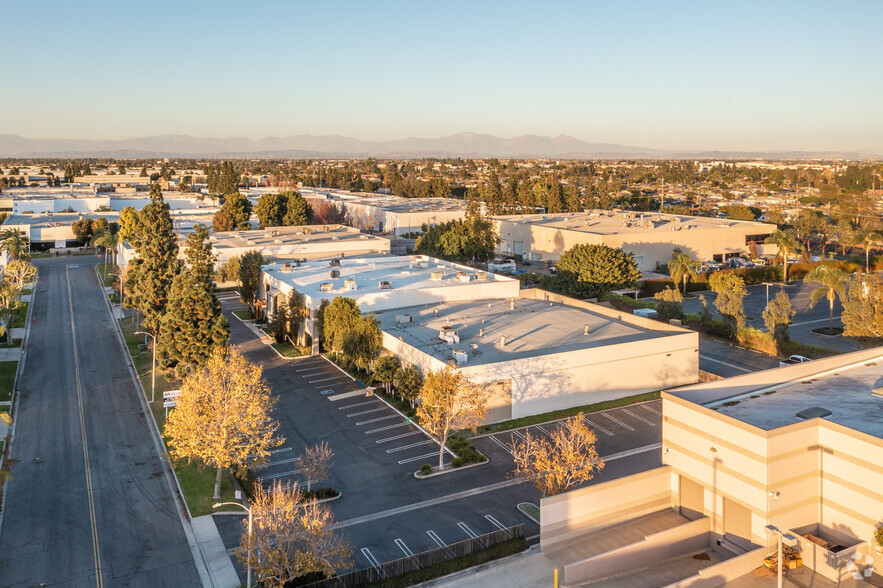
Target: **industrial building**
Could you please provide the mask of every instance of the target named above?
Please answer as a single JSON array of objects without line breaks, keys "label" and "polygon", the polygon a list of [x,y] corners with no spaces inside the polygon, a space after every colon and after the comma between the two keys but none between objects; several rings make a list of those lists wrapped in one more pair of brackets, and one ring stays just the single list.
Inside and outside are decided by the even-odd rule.
[{"label": "industrial building", "polygon": [[606,245],[633,254],[640,268],[645,271],[654,271],[658,266],[667,264],[674,249],[678,248],[699,261],[723,261],[728,258],[746,254],[751,242],[756,242],[761,253],[776,253],[775,246],[763,245],[763,240],[776,230],[776,225],[750,221],[729,220],[668,214],[597,210],[585,213],[539,214],[494,217],[499,235],[497,254],[504,256],[515,256],[526,260],[555,263],[568,249],[580,244]]},{"label": "industrial building", "polygon": [[570,584],[601,578],[610,573],[652,568],[703,549],[727,554],[723,560],[672,586],[717,586],[747,575],[774,551],[780,535],[807,571],[805,580],[817,575],[820,583],[855,585],[869,579],[882,580],[874,571],[882,566],[881,546],[874,539],[883,515],[883,350],[876,348],[663,392],[662,467],[542,500],[541,546],[549,553],[568,545],[585,545],[603,534],[620,535],[624,528],[640,526],[650,518],[667,517],[669,523],[640,542],[585,556],[564,566],[564,582]]},{"label": "industrial building", "polygon": [[3,229],[15,229],[28,238],[30,251],[44,251],[54,248],[61,248],[79,246],[72,228],[73,223],[84,218],[98,219],[103,218],[110,222],[118,222],[119,214],[115,212],[97,212],[84,214],[69,213],[55,214],[12,214],[2,224]]},{"label": "industrial building", "polygon": [[423,372],[440,369],[453,360],[461,372],[490,393],[488,423],[512,419],[698,382],[698,336],[696,332],[562,296],[534,289],[521,291],[519,298],[468,299],[392,309],[376,313],[382,330],[384,347],[408,364],[417,365]]}]

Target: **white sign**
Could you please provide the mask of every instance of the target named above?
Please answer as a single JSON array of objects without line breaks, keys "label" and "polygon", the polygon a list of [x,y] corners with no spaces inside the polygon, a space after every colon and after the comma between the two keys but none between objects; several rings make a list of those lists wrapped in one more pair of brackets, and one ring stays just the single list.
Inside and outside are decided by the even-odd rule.
[{"label": "white sign", "polygon": [[163,403],[164,408],[177,407],[179,401],[175,400],[165,400]]},{"label": "white sign", "polygon": [[242,498],[242,493],[240,490],[236,490],[234,493],[236,501],[237,500],[241,500]]},{"label": "white sign", "polygon": [[163,396],[164,400],[169,400],[180,397],[181,393],[181,390],[171,390],[173,391],[169,391],[163,392]]}]

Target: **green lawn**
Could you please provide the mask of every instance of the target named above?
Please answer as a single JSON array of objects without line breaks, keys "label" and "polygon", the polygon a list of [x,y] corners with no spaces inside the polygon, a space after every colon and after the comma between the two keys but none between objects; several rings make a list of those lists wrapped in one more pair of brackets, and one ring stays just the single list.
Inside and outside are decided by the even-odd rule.
[{"label": "green lawn", "polygon": [[[577,415],[579,413],[591,413],[641,402],[655,400],[661,398],[658,391],[594,404],[559,410],[483,426],[478,428],[477,434],[486,434],[509,430],[556,420]],[[472,432],[464,431],[466,435]]]},{"label": "green lawn", "polygon": [[27,315],[28,310],[29,302],[25,301],[21,302],[20,306],[16,309],[12,319],[13,328],[21,328],[25,326]]},{"label": "green lawn", "polygon": [[249,320],[253,320],[253,312],[249,309],[240,309],[242,310],[237,310],[232,313],[242,320],[248,321]]},{"label": "green lawn", "polygon": [[16,361],[8,361],[4,362],[0,362],[0,401],[10,401],[13,389],[15,376],[18,362]]},{"label": "green lawn", "polygon": [[[101,263],[96,266],[98,270],[100,276],[104,282],[104,286],[112,286],[116,280],[116,276],[112,275],[113,272],[118,272],[119,270],[118,265],[111,263]],[[105,278],[105,265],[106,267],[107,274]]]},{"label": "green lawn", "polygon": [[30,288],[25,288],[23,289],[22,290],[22,295],[28,295],[32,294],[32,289]]},{"label": "green lawn", "polygon": [[[213,491],[216,471],[206,468],[200,468],[196,465],[175,464],[174,468],[192,516],[199,516],[222,510],[239,510],[228,506],[217,509],[211,509],[213,503],[235,501],[232,488],[225,473],[222,483],[222,498],[217,501],[211,498]],[[132,357],[153,416],[161,432],[165,422],[165,410],[163,406],[162,392],[180,388],[180,382],[166,382],[161,370],[157,367],[156,382],[156,402],[150,403],[151,386],[152,352],[148,350],[143,352],[139,352],[138,345],[144,343],[145,335],[135,335],[139,327],[129,324],[121,324],[129,352]],[[129,319],[119,319],[126,322]],[[151,341],[150,336],[146,340]]]},{"label": "green lawn", "polygon": [[284,357],[289,358],[293,358],[300,357],[303,355],[300,350],[296,347],[286,342],[284,343],[277,343],[274,342],[271,346],[275,349]]},{"label": "green lawn", "polygon": [[527,502],[522,502],[517,505],[518,509],[530,517],[537,521],[540,521],[540,509],[535,504]]}]

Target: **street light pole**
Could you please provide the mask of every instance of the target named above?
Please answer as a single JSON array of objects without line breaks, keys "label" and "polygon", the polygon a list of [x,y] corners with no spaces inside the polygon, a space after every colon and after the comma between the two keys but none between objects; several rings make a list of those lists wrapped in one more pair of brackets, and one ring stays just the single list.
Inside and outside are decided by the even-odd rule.
[{"label": "street light pole", "polygon": [[[783,588],[783,540],[788,540],[790,545],[797,541],[796,537],[777,528],[775,525],[770,524],[765,526],[765,529],[770,533],[776,534],[777,538],[777,563],[778,579],[777,584],[778,588]],[[775,501],[778,497],[778,492],[769,494],[775,494],[774,499]]]},{"label": "street light pole", "polygon": [[231,505],[239,507],[248,512],[248,549],[247,584],[247,588],[252,588],[252,570],[251,563],[252,537],[253,524],[252,509],[236,502],[225,502],[221,503],[215,503],[212,508],[217,508],[224,505]]},{"label": "street light pole", "polygon": [[769,304],[769,288],[771,284],[767,282],[762,283],[766,286],[766,305],[768,308]]},{"label": "street light pole", "polygon": [[152,376],[151,403],[151,404],[155,402],[155,378],[156,356],[156,336],[152,334],[145,332],[137,332],[134,334],[141,334],[152,337],[153,341]]}]

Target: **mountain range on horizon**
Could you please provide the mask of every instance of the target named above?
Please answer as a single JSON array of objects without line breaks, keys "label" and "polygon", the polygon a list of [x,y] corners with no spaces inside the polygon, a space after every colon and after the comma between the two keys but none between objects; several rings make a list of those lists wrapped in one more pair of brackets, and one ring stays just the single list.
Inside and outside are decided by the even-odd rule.
[{"label": "mountain range on horizon", "polygon": [[13,158],[18,157],[133,158],[150,157],[295,159],[348,157],[409,158],[426,157],[600,159],[626,158],[635,159],[735,159],[752,158],[775,159],[869,159],[879,155],[868,151],[806,151],[792,150],[770,151],[684,150],[666,150],[607,143],[591,143],[566,135],[550,136],[526,135],[508,138],[468,132],[437,138],[410,138],[385,141],[368,141],[337,135],[298,135],[253,139],[245,137],[213,138],[170,134],[114,140],[61,139],[32,139],[10,134],[0,135],[0,157]]}]

